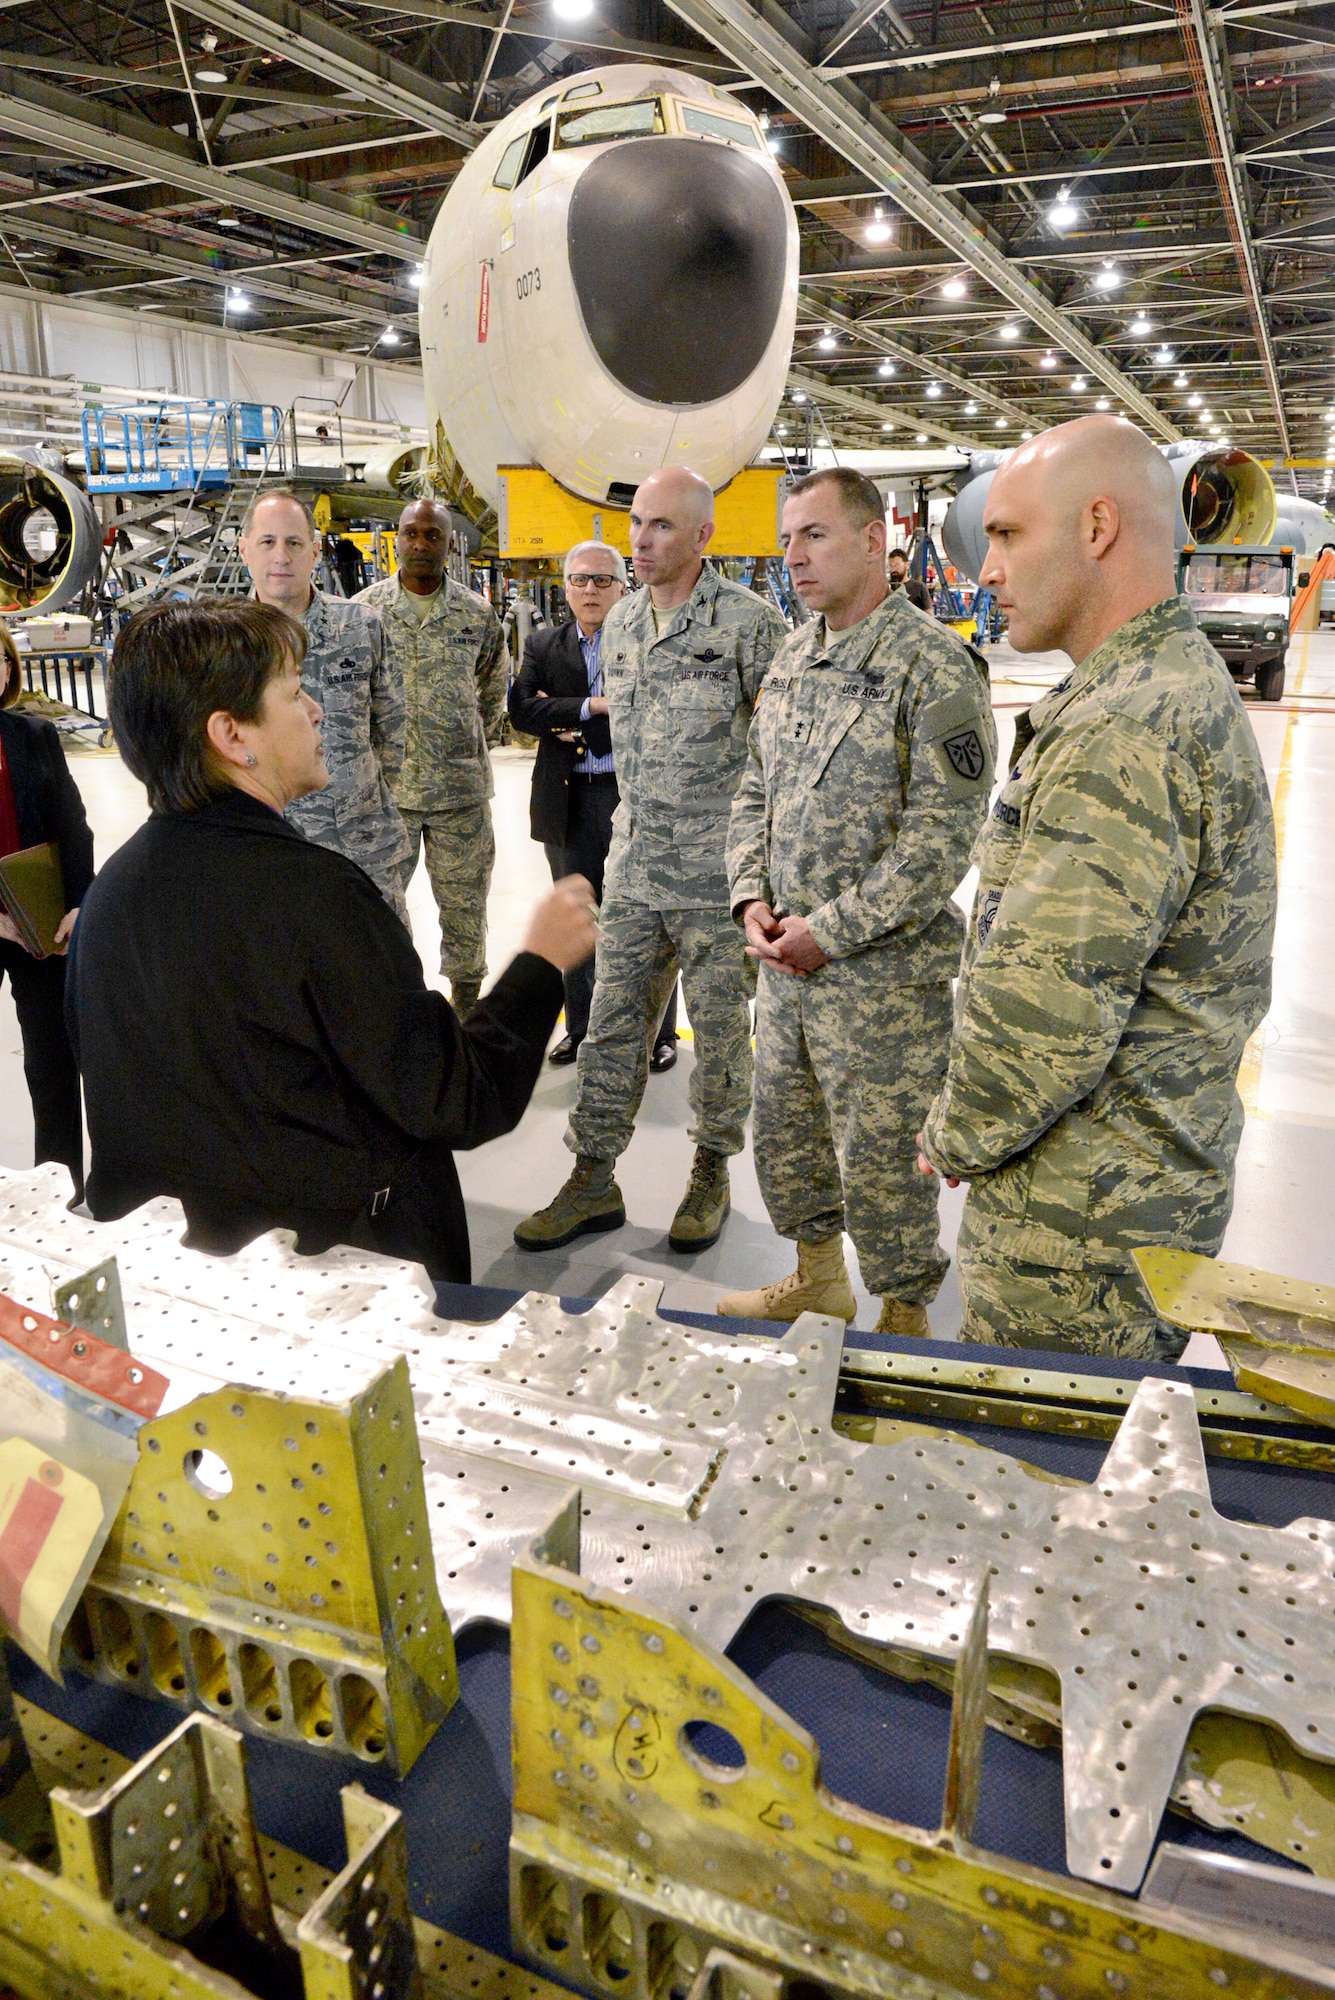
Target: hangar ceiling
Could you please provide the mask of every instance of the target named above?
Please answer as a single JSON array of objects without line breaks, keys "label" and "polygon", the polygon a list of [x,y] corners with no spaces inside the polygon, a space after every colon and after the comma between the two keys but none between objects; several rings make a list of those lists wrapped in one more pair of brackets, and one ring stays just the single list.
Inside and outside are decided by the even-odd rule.
[{"label": "hangar ceiling", "polygon": [[802,304],[790,402],[779,418],[792,436],[809,423],[838,443],[1008,445],[1028,431],[1093,408],[1122,409],[1159,437],[1213,435],[1294,467],[1302,491],[1326,492],[1335,417],[1335,5],[1293,0],[985,0],[501,0],[0,0],[0,281],[87,302],[103,301],[343,351],[410,360],[416,353],[414,272],[436,210],[466,152],[495,120],[552,76],[648,54],[696,71],[761,111],[802,221]]}]

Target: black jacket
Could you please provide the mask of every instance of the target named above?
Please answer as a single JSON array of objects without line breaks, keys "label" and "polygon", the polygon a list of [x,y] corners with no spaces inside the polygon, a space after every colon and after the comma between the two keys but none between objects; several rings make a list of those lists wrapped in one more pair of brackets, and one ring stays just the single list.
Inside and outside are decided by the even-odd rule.
[{"label": "black jacket", "polygon": [[26,848],[50,841],[59,842],[67,910],[80,905],[93,878],[93,840],[79,790],[69,770],[57,729],[47,720],[10,709],[0,709],[0,740],[13,785],[21,844]]},{"label": "black jacket", "polygon": [[591,755],[602,757],[611,753],[610,727],[606,715],[580,720],[580,710],[588,695],[588,678],[576,623],[573,619],[560,627],[533,632],[526,643],[523,661],[507,698],[510,718],[518,729],[539,739],[531,792],[530,821],[532,838],[548,844],[564,845],[567,835],[568,787],[579,760],[578,746],[558,741],[553,731],[579,730]]},{"label": "black jacket", "polygon": [[[156,815],[110,859],[84,902],[69,961],[66,1016],[83,1075],[92,1153],[87,1200],[97,1219],[115,1219],[155,1195],[175,1195],[215,1243],[233,1217],[245,1238],[274,1225],[294,1227],[315,1249],[337,1240],[376,1190],[404,1180],[415,1154],[429,1146],[473,1147],[514,1129],[528,1103],[563,996],[561,975],[536,955],[520,953],[463,1026],[442,995],[427,989],[411,939],[367,876],[347,858],[309,841],[268,807],[237,791],[194,812]],[[454,1277],[467,1278],[467,1236],[462,1197],[454,1176],[458,1253]]]}]

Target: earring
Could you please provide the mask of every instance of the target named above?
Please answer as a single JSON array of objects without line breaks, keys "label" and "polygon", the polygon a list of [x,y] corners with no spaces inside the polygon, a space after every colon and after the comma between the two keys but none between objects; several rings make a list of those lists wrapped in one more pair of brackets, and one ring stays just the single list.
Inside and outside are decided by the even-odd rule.
[{"label": "earring", "polygon": [[258,761],[255,755],[248,753],[245,760],[248,767],[255,767]]}]

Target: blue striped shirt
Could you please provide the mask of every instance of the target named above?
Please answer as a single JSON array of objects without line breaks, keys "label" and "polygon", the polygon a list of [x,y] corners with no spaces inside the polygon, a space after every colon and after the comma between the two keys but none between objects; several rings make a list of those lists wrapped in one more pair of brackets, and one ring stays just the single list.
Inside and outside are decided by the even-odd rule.
[{"label": "blue striped shirt", "polygon": [[[590,637],[579,631],[579,640],[587,672],[590,698],[602,695],[602,680],[600,655],[602,631],[601,627]],[[615,767],[613,755],[596,756],[587,751],[577,766],[577,774],[590,775],[614,774]],[[586,699],[581,710],[581,722],[590,719],[590,700]]]}]

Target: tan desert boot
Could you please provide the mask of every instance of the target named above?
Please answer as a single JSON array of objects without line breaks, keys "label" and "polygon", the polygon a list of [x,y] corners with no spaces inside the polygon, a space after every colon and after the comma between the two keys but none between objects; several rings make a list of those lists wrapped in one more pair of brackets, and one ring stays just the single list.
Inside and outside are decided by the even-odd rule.
[{"label": "tan desert boot", "polygon": [[931,1331],[925,1308],[919,1304],[914,1304],[884,1296],[875,1332],[904,1337],[918,1337],[931,1338]]},{"label": "tan desert boot", "polygon": [[760,1289],[729,1294],[718,1301],[717,1312],[725,1316],[790,1323],[807,1311],[835,1317],[850,1325],[856,1313],[856,1302],[845,1263],[841,1237],[835,1237],[817,1244],[798,1242],[798,1269],[785,1278]]}]

